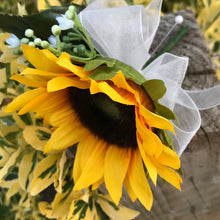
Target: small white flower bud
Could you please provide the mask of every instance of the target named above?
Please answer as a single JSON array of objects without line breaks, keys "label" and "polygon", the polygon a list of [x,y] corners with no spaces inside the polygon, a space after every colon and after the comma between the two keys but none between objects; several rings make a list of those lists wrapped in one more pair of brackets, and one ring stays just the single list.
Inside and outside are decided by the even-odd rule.
[{"label": "small white flower bud", "polygon": [[25,34],[26,37],[33,37],[34,35],[34,31],[31,29],[26,29]]},{"label": "small white flower bud", "polygon": [[72,6],[69,6],[68,10],[74,13],[75,11],[76,13],[76,7],[74,5],[70,5]]},{"label": "small white flower bud", "polygon": [[179,15],[175,17],[175,21],[177,24],[181,24],[183,21],[184,20],[182,16],[180,15]]},{"label": "small white flower bud", "polygon": [[53,25],[51,29],[52,34],[55,36],[57,36],[61,34],[61,28],[57,25]]},{"label": "small white flower bud", "polygon": [[50,46],[49,42],[45,41],[42,41],[41,43],[41,47],[45,49],[46,49]]},{"label": "small white flower bud", "polygon": [[28,44],[29,43],[29,39],[27,38],[22,38],[21,40],[21,44]]},{"label": "small white flower bud", "polygon": [[65,17],[70,20],[72,20],[74,17],[73,13],[69,10],[67,10],[65,14]]},{"label": "small white flower bud", "polygon": [[32,42],[32,41],[27,44],[30,46],[35,47],[36,46],[34,42]]},{"label": "small white flower bud", "polygon": [[34,42],[37,46],[41,46],[41,44],[42,40],[40,38],[36,38],[35,40],[34,38]]}]

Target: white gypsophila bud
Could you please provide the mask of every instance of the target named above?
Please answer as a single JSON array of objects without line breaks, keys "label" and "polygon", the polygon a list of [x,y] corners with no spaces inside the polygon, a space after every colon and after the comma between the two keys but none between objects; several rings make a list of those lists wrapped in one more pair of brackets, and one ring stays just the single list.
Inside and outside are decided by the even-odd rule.
[{"label": "white gypsophila bud", "polygon": [[61,28],[57,25],[53,25],[51,29],[52,34],[55,36],[57,36],[61,34]]},{"label": "white gypsophila bud", "polygon": [[175,22],[179,24],[181,24],[183,21],[184,20],[182,16],[180,15],[179,15],[175,17]]},{"label": "white gypsophila bud", "polygon": [[50,46],[49,42],[45,41],[42,41],[41,43],[41,47],[45,49],[46,49]]},{"label": "white gypsophila bud", "polygon": [[35,47],[36,46],[34,42],[32,42],[32,41],[27,44],[30,46]]},{"label": "white gypsophila bud", "polygon": [[71,20],[75,17],[74,16],[73,12],[69,11],[71,10],[67,10],[65,13],[65,17],[70,20]]},{"label": "white gypsophila bud", "polygon": [[28,44],[29,43],[29,39],[27,38],[22,38],[20,42],[22,43],[20,44]]},{"label": "white gypsophila bud", "polygon": [[26,29],[25,32],[25,36],[28,37],[33,37],[34,35],[34,31],[31,29]]},{"label": "white gypsophila bud", "polygon": [[75,11],[76,13],[76,7],[73,5],[72,5],[68,7],[68,10],[74,13]]},{"label": "white gypsophila bud", "polygon": [[34,38],[34,42],[37,46],[41,46],[41,44],[42,40],[40,38],[36,38],[35,40]]},{"label": "white gypsophila bud", "polygon": [[51,35],[48,39],[49,42],[51,47],[56,48],[57,48],[56,37],[53,35]]}]

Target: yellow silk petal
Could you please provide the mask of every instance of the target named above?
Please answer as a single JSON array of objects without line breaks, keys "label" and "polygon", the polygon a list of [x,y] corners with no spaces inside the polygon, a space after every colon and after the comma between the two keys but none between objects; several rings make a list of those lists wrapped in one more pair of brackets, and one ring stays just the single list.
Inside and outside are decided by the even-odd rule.
[{"label": "yellow silk petal", "polygon": [[80,89],[88,89],[89,87],[89,83],[85,81],[82,81],[78,78],[74,77],[70,77],[60,76],[62,77],[57,77],[52,79],[48,82],[47,87],[48,92],[51,92],[64,89],[68,87],[76,87]]},{"label": "yellow silk petal", "polygon": [[17,81],[21,83],[27,85],[25,86],[34,87],[46,87],[47,83],[46,85],[46,82],[42,81],[38,81],[29,76],[24,76],[17,74],[18,75],[13,75],[10,79],[16,80]]},{"label": "yellow silk petal", "polygon": [[[93,184],[102,178],[104,174],[104,161],[107,148],[105,143],[103,141],[99,141],[96,145],[93,146],[93,150],[89,158],[85,164],[84,165],[81,175],[76,183],[75,182],[74,190],[80,190],[84,188],[86,188]],[[89,147],[91,146],[87,146],[87,148]]]},{"label": "yellow silk petal", "polygon": [[131,87],[126,80],[122,72],[123,71],[119,71],[111,80],[118,88],[121,88],[125,90],[130,92],[131,93],[137,98],[139,98],[138,92]]},{"label": "yellow silk petal", "polygon": [[39,162],[35,168],[34,173],[34,177],[31,183],[31,185],[30,192],[32,196],[39,194],[42,191],[54,182],[54,177],[55,179],[56,172],[52,173],[48,173],[44,178],[42,177],[40,177],[42,173],[55,164],[58,159],[60,155],[61,154],[51,154],[53,155],[49,155],[45,158]]},{"label": "yellow silk petal", "polygon": [[139,152],[137,151],[139,150],[136,150],[132,152],[131,162],[130,163],[129,170],[128,174],[130,183],[132,188],[134,192],[137,196],[140,201],[147,210],[150,210],[152,206],[153,200],[153,196],[148,182],[145,174],[141,157]]},{"label": "yellow silk petal", "polygon": [[166,129],[172,131],[174,134],[175,132],[174,133],[174,128],[172,124],[172,123],[163,117],[156,114],[146,109],[144,106],[141,105],[139,106],[140,110],[140,114],[146,119],[147,123],[150,127],[153,127],[161,129]]},{"label": "yellow silk petal", "polygon": [[164,145],[163,144],[163,149],[161,153],[157,159],[156,160],[161,164],[171,167],[175,169],[179,169],[180,167],[180,160],[178,155],[173,150],[168,147]]},{"label": "yellow silk petal", "polygon": [[139,143],[140,141],[139,142],[139,137],[137,138],[138,142],[138,145],[141,155],[142,158],[144,162],[145,166],[147,169],[150,177],[155,185],[156,185],[157,179],[157,171],[153,164],[150,162],[149,157],[148,157],[142,144]]},{"label": "yellow silk petal", "polygon": [[113,88],[108,83],[104,82],[97,82],[93,80],[91,81],[90,92],[91,94],[95,94],[101,92],[105,94],[111,98],[114,101],[124,104],[129,105],[133,105],[133,103],[126,99],[122,96]]},{"label": "yellow silk petal", "polygon": [[64,72],[65,72],[65,69],[61,68],[60,66],[56,64],[56,62],[58,58],[54,55],[48,50],[41,50],[37,48],[30,46],[22,44],[22,50],[26,58],[36,69],[53,72],[57,73]]},{"label": "yellow silk petal", "polygon": [[75,123],[70,119],[69,123],[63,124],[58,128],[54,131],[51,137],[45,146],[44,150],[44,154],[45,153],[52,151],[62,150],[73,145],[74,144],[78,142],[87,134],[87,130],[82,127],[81,124]]},{"label": "yellow silk petal", "polygon": [[150,161],[153,163],[157,170],[159,176],[160,176],[165,180],[171,184],[178,189],[181,190],[180,183],[182,183],[182,180],[180,176],[173,170],[172,169],[158,163],[158,162],[154,160]]},{"label": "yellow silk petal", "polygon": [[97,181],[97,182],[92,185],[92,190],[94,190],[98,189],[99,186],[104,182],[104,178],[101,178],[101,179]]},{"label": "yellow silk petal", "polygon": [[137,197],[132,188],[130,182],[128,175],[129,174],[127,174],[124,181],[124,185],[133,203],[136,199],[137,199]]},{"label": "yellow silk petal", "polygon": [[44,93],[47,90],[44,88],[38,88],[36,89],[30,90],[21,95],[15,99],[6,107],[5,112],[11,112],[16,110],[22,107],[27,103],[31,101],[31,100]]},{"label": "yellow silk petal", "polygon": [[70,76],[73,74],[69,73],[59,73],[47,71],[36,69],[31,68],[27,68],[22,71],[24,72],[21,72],[21,75],[36,75],[42,77],[40,78],[46,77],[44,78],[48,80],[50,78],[62,76]]},{"label": "yellow silk petal", "polygon": [[89,158],[93,151],[94,146],[96,145],[98,141],[96,137],[92,135],[88,135],[86,138],[79,142],[78,147],[77,145],[77,150],[74,162],[73,172],[74,182],[77,182],[81,174],[84,167],[84,166],[89,159]]},{"label": "yellow silk petal", "polygon": [[55,111],[60,109],[68,103],[68,91],[62,90],[62,91],[47,93],[49,92],[46,92],[40,95],[25,105],[19,112],[19,114],[23,114],[30,111],[46,113],[47,112],[55,112]]},{"label": "yellow silk petal", "polygon": [[130,162],[131,150],[130,148],[126,149],[127,148],[119,148],[118,146],[112,145],[107,151],[105,159],[105,167],[104,178],[106,186],[107,189],[112,199],[117,206],[118,204],[122,194],[122,190],[123,182],[127,172],[129,163]]},{"label": "yellow silk petal", "polygon": [[152,156],[154,153],[155,155],[157,145],[156,144],[154,140],[154,139],[149,131],[148,130],[150,129],[145,129],[142,125],[140,119],[138,118],[137,111],[136,112],[136,125],[137,131],[138,145],[141,144],[145,152],[146,153]]},{"label": "yellow silk petal", "polygon": [[71,62],[69,54],[65,53],[64,53],[58,58],[57,63],[58,65],[63,68],[73,73],[81,78],[88,78],[88,72],[85,72],[82,67],[72,64],[72,62]]}]

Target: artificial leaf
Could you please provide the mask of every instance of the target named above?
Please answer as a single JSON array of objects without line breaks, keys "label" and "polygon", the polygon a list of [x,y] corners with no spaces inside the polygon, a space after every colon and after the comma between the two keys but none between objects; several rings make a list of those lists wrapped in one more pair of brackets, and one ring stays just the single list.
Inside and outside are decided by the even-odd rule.
[{"label": "artificial leaf", "polygon": [[159,99],[163,97],[163,96],[166,92],[166,88],[164,82],[162,80],[154,79],[152,80],[148,80],[142,84],[142,86],[147,93],[153,101],[157,101]]},{"label": "artificial leaf", "polygon": [[108,66],[109,67],[113,67],[115,64],[116,60],[114,59],[113,59],[106,57],[99,57],[93,60],[89,61],[88,61],[84,67],[84,71],[90,71],[95,69],[100,66],[104,64]]},{"label": "artificial leaf", "polygon": [[98,64],[102,64],[106,64],[107,65],[102,65],[93,72],[89,77],[95,80],[108,80],[112,78],[120,71],[122,71],[123,74],[126,79],[129,79],[140,85],[147,80],[136,70],[132,67],[115,59],[107,58],[104,57],[103,59],[106,61],[103,63],[103,61],[98,62]]},{"label": "artificial leaf", "polygon": [[163,105],[157,102],[154,102],[155,109],[158,114],[168,119],[177,120],[176,116],[175,115],[170,109]]}]

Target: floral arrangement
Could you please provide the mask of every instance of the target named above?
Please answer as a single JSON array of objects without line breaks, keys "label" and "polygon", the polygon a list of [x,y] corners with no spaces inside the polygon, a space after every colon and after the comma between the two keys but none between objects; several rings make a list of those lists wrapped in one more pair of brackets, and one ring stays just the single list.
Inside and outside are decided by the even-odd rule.
[{"label": "floral arrangement", "polygon": [[[158,176],[180,190],[182,181],[179,157],[200,126],[200,116],[194,98],[181,88],[188,61],[187,57],[179,57],[165,53],[148,63],[150,56],[148,52],[159,24],[162,0],[154,0],[145,8],[141,6],[127,6],[124,1],[116,1],[117,7],[112,6],[114,1],[95,0],[85,8],[74,5],[48,9],[33,15],[23,17],[3,15],[1,27],[12,34],[5,33],[0,35],[1,62],[6,64],[1,70],[1,89],[0,98],[2,111],[0,113],[0,182],[4,214],[14,219],[84,219],[132,219],[139,215],[137,211],[119,205],[122,194],[122,188],[125,187],[132,201],[138,199],[147,210],[152,209],[153,197],[148,179],[156,186]],[[106,187],[108,194],[104,193],[103,187]]]}]

